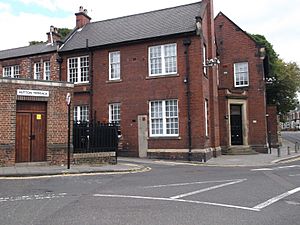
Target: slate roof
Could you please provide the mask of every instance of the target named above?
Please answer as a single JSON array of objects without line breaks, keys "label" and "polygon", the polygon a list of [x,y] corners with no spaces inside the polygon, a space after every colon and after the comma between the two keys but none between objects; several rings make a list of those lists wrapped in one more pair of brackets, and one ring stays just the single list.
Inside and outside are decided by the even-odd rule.
[{"label": "slate roof", "polygon": [[89,23],[82,28],[74,32],[61,48],[61,52],[87,48],[86,47],[86,40],[87,38],[89,47],[93,47],[119,43],[121,43],[158,37],[195,31],[196,16],[199,16],[203,18],[206,6],[202,1],[190,4],[144,13],[138,14],[112,19],[96,22]]},{"label": "slate roof", "polygon": [[6,59],[19,57],[33,55],[47,53],[56,51],[57,47],[56,44],[50,45],[52,44],[48,44],[44,43],[42,44],[38,44],[30,46],[20,47],[21,48],[16,48],[5,50],[0,51],[0,59]]}]

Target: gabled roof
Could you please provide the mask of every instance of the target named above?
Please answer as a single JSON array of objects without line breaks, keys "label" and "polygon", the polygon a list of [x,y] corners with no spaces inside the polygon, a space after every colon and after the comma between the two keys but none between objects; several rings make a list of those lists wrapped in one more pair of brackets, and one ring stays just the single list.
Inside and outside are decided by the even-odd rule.
[{"label": "gabled roof", "polygon": [[190,4],[144,13],[138,14],[112,19],[86,24],[83,28],[78,30],[72,35],[70,37],[60,49],[61,52],[87,48],[86,47],[86,41],[88,38],[88,46],[93,47],[121,43],[140,40],[151,38],[191,32],[195,31],[196,16],[199,16],[203,18],[206,6],[202,1]]},{"label": "gabled roof", "polygon": [[0,51],[0,60],[13,58],[26,56],[40,54],[46,53],[53,52],[57,50],[57,45],[55,44],[52,45],[47,43],[42,43],[44,44],[39,44],[28,46]]},{"label": "gabled roof", "polygon": [[259,43],[248,33],[242,29],[228,17],[222,12],[220,11],[215,18],[216,21],[217,17],[222,16],[223,16],[231,23],[239,30],[242,32],[257,45],[259,46]]}]

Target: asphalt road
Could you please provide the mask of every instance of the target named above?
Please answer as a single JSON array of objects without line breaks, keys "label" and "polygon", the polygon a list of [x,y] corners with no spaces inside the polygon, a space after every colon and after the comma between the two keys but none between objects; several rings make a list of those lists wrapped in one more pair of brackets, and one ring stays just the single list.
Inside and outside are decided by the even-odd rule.
[{"label": "asphalt road", "polygon": [[145,160],[141,162],[145,165],[151,167],[151,171],[140,173],[105,175],[75,176],[53,177],[34,179],[22,179],[14,180],[4,179],[0,180],[0,225],[121,225],[203,225],[295,225],[300,224],[300,161],[276,166],[248,168],[242,167],[207,167],[199,165],[194,165]]},{"label": "asphalt road", "polygon": [[298,143],[300,144],[300,131],[289,131],[291,132],[287,131],[283,131],[285,132],[281,132],[281,136],[285,139],[293,143],[297,142]]}]

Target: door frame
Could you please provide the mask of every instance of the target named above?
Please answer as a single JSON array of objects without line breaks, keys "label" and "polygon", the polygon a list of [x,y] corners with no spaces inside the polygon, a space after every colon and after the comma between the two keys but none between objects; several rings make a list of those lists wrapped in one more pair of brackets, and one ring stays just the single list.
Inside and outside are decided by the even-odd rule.
[{"label": "door frame", "polygon": [[[230,104],[230,126],[231,134],[230,138],[231,142],[232,145],[243,145],[243,132],[242,109],[242,105],[236,104]],[[233,133],[233,123],[235,126],[235,133],[237,136],[232,135]],[[233,114],[233,107],[235,108],[234,110],[238,111],[238,114]],[[234,124],[233,122],[234,120]],[[233,143],[234,141],[234,144]]]},{"label": "door frame", "polygon": [[[23,162],[27,163],[34,162],[42,162],[47,161],[47,102],[27,101],[16,101],[16,120],[15,143],[15,163]],[[29,128],[22,137],[18,137],[18,132],[23,131],[22,126],[20,129],[18,122],[22,121],[18,119],[20,115],[28,115],[27,121]],[[26,151],[28,156],[23,159],[22,154],[23,153],[19,151],[24,151],[24,149],[18,150],[18,147],[26,138],[29,139],[29,143],[28,148]],[[41,120],[40,123],[36,121]],[[21,138],[21,141],[18,139]]]},{"label": "door frame", "polygon": [[247,100],[243,99],[228,99],[227,107],[228,123],[228,140],[229,146],[232,146],[231,141],[231,130],[230,107],[232,105],[239,105],[241,106],[242,122],[242,133],[243,137],[242,138],[243,146],[247,146],[248,144],[248,137],[249,125],[247,111],[248,106],[247,105]]}]

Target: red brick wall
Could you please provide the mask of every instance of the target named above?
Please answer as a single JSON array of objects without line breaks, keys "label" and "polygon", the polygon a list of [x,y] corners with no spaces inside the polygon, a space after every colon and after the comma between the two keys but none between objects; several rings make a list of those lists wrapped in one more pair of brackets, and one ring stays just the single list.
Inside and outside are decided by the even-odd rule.
[{"label": "red brick wall", "polygon": [[51,75],[50,79],[54,81],[58,81],[59,79],[59,65],[56,60],[57,60],[57,56],[58,57],[56,53],[49,53],[47,54],[41,54],[34,56],[28,56],[11,59],[1,60],[0,63],[0,77],[4,76],[3,75],[3,67],[8,66],[20,65],[20,78],[24,78],[33,79],[34,75],[34,63],[39,62],[41,62],[42,69],[41,67],[42,73],[43,75],[43,62],[46,61],[50,61],[50,67]]},{"label": "red brick wall", "polygon": [[[64,163],[67,144],[67,106],[65,100],[67,92],[73,93],[73,85],[71,84],[52,82],[45,82],[26,80],[6,79],[1,77],[0,82],[0,160],[0,165],[13,165],[15,162],[15,141],[16,119],[16,100],[43,101],[47,101],[47,158],[50,163],[57,163],[59,164]],[[17,96],[17,89],[38,90],[49,91],[49,98],[37,97],[25,97]]]},{"label": "red brick wall", "polygon": [[[121,124],[123,147],[128,153],[128,155],[138,156],[138,128],[137,119],[138,115],[148,115],[149,101],[154,100],[178,99],[179,113],[179,137],[171,138],[148,138],[148,145],[149,149],[188,149],[187,108],[186,85],[183,81],[186,75],[185,48],[183,44],[184,38],[188,37],[192,40],[189,49],[190,82],[191,100],[191,113],[192,149],[201,149],[219,146],[219,131],[218,108],[217,77],[215,68],[209,68],[207,76],[203,75],[202,57],[203,39],[207,47],[208,58],[215,58],[215,53],[213,13],[212,0],[205,0],[208,4],[207,9],[208,11],[202,19],[203,29],[203,33],[200,37],[193,34],[186,36],[177,36],[165,38],[149,40],[142,42],[137,42],[132,44],[128,43],[121,45],[99,47],[97,50],[91,49],[92,54],[86,51],[69,53],[62,53],[63,57],[63,62],[62,69],[63,79],[67,80],[67,59],[76,56],[93,55],[92,60],[90,56],[90,62],[93,66],[93,85],[92,96],[93,111],[92,115],[96,115],[95,120],[102,121],[108,121],[109,113],[108,105],[111,103],[121,103]],[[177,43],[177,76],[155,77],[157,78],[149,77],[148,66],[148,47],[154,45],[169,44],[170,43]],[[121,55],[121,81],[109,81],[109,51],[120,51]],[[82,93],[82,89],[90,88],[86,85],[75,85],[74,105],[89,104],[89,92]],[[209,133],[208,137],[205,136],[204,103],[206,98],[209,102]]]},{"label": "red brick wall", "polygon": [[[148,143],[150,149],[174,149],[187,148],[187,105],[185,91],[185,85],[183,81],[185,74],[185,59],[183,42],[183,38],[173,39],[144,43],[133,45],[120,47],[115,49],[108,49],[94,54],[94,65],[102,65],[94,69],[94,108],[97,112],[97,119],[108,118],[108,103],[121,102],[121,125],[124,142],[123,141],[124,148],[137,154],[138,145],[137,120],[137,115],[148,115],[148,101],[153,100],[178,99],[179,111],[180,119],[179,117],[180,139],[176,138],[150,138]],[[177,42],[178,76],[174,76],[154,78],[150,78],[148,74],[148,46],[164,44]],[[201,98],[201,73],[200,67],[194,67],[193,62],[190,63],[191,69],[190,75],[192,96],[191,103],[191,111],[193,142],[193,148],[203,146],[203,138],[201,144],[200,138],[203,133],[203,129],[198,129],[201,125],[203,117],[203,108]],[[108,51],[120,50],[121,54],[121,75],[122,81],[118,83],[114,82],[108,82]],[[200,41],[193,37],[189,53],[190,58],[200,61],[199,51],[196,50],[200,48]],[[198,91],[194,93],[197,88]]]},{"label": "red brick wall", "polygon": [[[148,115],[149,100],[178,99],[179,111],[179,124],[180,132],[179,138],[149,138],[149,149],[184,149],[188,148],[187,125],[187,110],[186,87],[183,81],[186,73],[185,57],[183,41],[184,37],[173,38],[151,41],[135,44],[131,44],[98,50],[93,52],[93,108],[96,113],[96,120],[103,121],[108,121],[109,114],[108,109],[108,104],[117,102],[121,103],[121,126],[123,138],[123,148],[129,151],[128,154],[137,156],[138,150],[137,115]],[[210,79],[215,75],[211,70],[206,78],[203,74],[202,61],[202,46],[200,37],[192,35],[191,37],[191,44],[189,48],[190,70],[191,109],[192,131],[192,147],[199,149],[215,145],[211,138],[214,134],[214,129],[218,131],[214,126],[210,125],[210,137],[205,137],[204,118],[204,98],[211,100],[210,85]],[[161,77],[153,78],[148,76],[148,46],[167,44],[169,43],[177,43],[177,66],[178,75],[174,76]],[[121,51],[121,82],[116,82],[109,81],[109,51]],[[80,91],[85,85],[78,85],[75,88],[75,97],[74,104],[80,104],[89,102],[88,94]],[[67,58],[76,56],[86,55],[86,52],[81,54],[72,54],[64,55],[64,62],[62,69],[66,80],[66,66]],[[216,115],[212,112],[209,124],[213,124]],[[204,35],[207,35],[206,30]]]},{"label": "red brick wall", "polygon": [[[209,126],[209,136],[210,138],[207,143],[207,146],[216,147],[220,146],[219,135],[219,124],[218,93],[217,82],[218,84],[217,69],[216,65],[212,67],[209,67],[207,71],[208,79],[208,83],[204,83],[203,86],[206,89],[206,96],[205,98],[209,100],[209,119],[210,117]],[[207,49],[207,59],[212,59],[216,58],[215,32],[214,23],[214,9],[212,0],[204,0],[207,4],[207,9],[204,16],[202,23],[205,42]],[[209,94],[209,97],[207,97],[207,94]]]},{"label": "red brick wall", "polygon": [[0,90],[0,146],[0,166],[3,165],[11,165],[14,163],[15,159],[14,149],[15,145],[15,127],[16,121],[15,123],[16,117],[16,105],[12,104],[13,100],[13,97],[11,91],[11,86],[7,85],[1,83]]},{"label": "red brick wall", "polygon": [[270,138],[269,140],[272,147],[276,147],[279,145],[278,136],[278,122],[277,107],[274,105],[268,105],[267,108],[267,112],[268,116],[267,120],[268,124],[268,131],[270,136],[268,137]]},{"label": "red brick wall", "polygon": [[[226,98],[225,90],[229,90],[232,92],[238,92],[242,93],[244,91],[246,94],[242,97],[247,100],[247,105],[248,109],[247,113],[248,117],[247,119],[249,127],[248,134],[249,145],[254,146],[266,146],[266,113],[265,92],[265,88],[263,66],[263,61],[259,57],[259,46],[245,33],[236,25],[220,12],[215,19],[215,28],[217,40],[218,52],[219,52],[221,61],[219,75],[220,80],[219,89],[219,94],[220,126],[221,145],[224,146],[228,145],[228,124],[224,116],[228,115],[227,109]],[[249,71],[249,87],[235,88],[234,85],[234,63],[239,62],[245,62],[248,61]],[[235,94],[238,99],[240,94]]]}]

